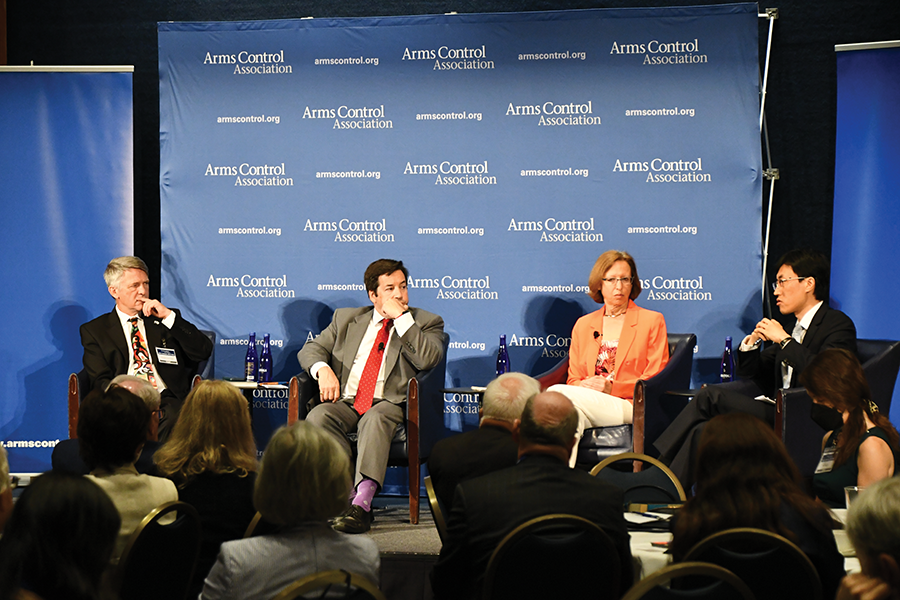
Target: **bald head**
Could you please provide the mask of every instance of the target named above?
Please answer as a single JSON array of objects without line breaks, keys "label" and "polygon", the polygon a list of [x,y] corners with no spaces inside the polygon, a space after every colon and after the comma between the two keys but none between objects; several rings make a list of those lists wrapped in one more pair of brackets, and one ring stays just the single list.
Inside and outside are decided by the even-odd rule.
[{"label": "bald head", "polygon": [[151,421],[147,436],[147,439],[151,441],[158,441],[159,422],[160,416],[158,412],[161,405],[161,397],[159,391],[145,379],[132,375],[123,374],[115,377],[108,386],[107,390],[113,387],[120,387],[125,389],[137,396],[147,405],[151,412]]},{"label": "bald head", "polygon": [[520,450],[523,444],[560,447],[569,450],[574,443],[578,420],[577,412],[572,402],[561,393],[548,391],[536,395],[526,402],[518,428]]},{"label": "bald head", "polygon": [[145,379],[131,375],[117,375],[110,383],[107,389],[113,386],[121,387],[126,389],[142,399],[152,411],[159,410],[161,401],[160,394],[156,388]]}]

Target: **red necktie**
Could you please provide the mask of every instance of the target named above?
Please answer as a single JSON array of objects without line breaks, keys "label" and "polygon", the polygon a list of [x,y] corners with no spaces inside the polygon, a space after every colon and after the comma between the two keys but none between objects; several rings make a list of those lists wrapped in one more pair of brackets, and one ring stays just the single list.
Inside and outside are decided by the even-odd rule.
[{"label": "red necktie", "polygon": [[379,331],[371,349],[359,382],[358,388],[353,407],[359,415],[363,415],[372,405],[375,387],[382,362],[385,347],[389,338],[392,319],[384,319],[382,327]]}]

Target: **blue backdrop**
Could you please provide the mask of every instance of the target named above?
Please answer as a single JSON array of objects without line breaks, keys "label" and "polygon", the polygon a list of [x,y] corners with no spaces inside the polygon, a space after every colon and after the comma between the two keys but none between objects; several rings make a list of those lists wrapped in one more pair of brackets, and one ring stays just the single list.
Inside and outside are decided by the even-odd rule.
[{"label": "blue backdrop", "polygon": [[67,438],[66,395],[68,374],[82,369],[78,325],[112,309],[113,303],[101,276],[110,258],[133,252],[133,185],[132,72],[44,72],[20,67],[20,72],[0,70],[0,170],[3,174],[0,196],[3,217],[0,226],[0,276],[5,286],[0,302],[0,339],[5,340],[0,351],[0,438],[6,447],[12,472],[38,473],[50,468],[50,453],[57,440]]},{"label": "blue backdrop", "polygon": [[[900,203],[898,199],[900,176],[897,166],[900,152],[900,41],[883,44],[871,44],[869,49],[848,49],[837,53],[837,125],[831,295],[854,321],[860,338],[900,339],[900,320],[896,308],[896,300],[900,294],[900,279],[896,276],[897,258],[900,253]],[[893,403],[890,417],[894,423],[900,422],[900,407]]]},{"label": "blue backdrop", "polygon": [[[592,263],[607,249],[624,249],[635,255],[644,291],[637,303],[664,314],[670,331],[698,333],[698,380],[711,377],[726,336],[749,330],[759,317],[761,185],[756,4],[705,7],[216,23],[159,23],[162,253],[162,301],[181,308],[197,326],[217,331],[216,375],[240,376],[248,331],[272,333],[276,376],[283,381],[299,371],[295,352],[327,325],[335,308],[368,304],[361,274],[372,259],[401,258],[410,269],[410,303],[444,316],[450,337],[448,385],[478,385],[492,378],[499,333],[508,335],[513,369],[535,374],[565,357],[576,318],[599,307],[584,294]],[[458,430],[478,422],[466,398],[446,396],[447,427]],[[284,421],[283,408],[270,405],[272,423]],[[269,434],[256,428],[261,446]]]}]

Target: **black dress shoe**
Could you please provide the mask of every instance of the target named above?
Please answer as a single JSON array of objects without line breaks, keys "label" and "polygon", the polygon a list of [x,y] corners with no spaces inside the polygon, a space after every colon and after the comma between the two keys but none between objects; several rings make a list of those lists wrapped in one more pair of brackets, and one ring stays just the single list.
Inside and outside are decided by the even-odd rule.
[{"label": "black dress shoe", "polygon": [[340,517],[336,521],[333,526],[336,531],[353,534],[365,533],[370,530],[372,520],[373,520],[371,511],[366,511],[358,505],[351,505],[349,509]]}]

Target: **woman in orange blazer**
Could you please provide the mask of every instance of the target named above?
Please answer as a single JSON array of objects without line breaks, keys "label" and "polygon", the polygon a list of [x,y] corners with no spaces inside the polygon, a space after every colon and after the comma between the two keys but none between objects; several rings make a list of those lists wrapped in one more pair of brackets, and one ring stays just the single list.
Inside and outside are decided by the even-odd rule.
[{"label": "woman in orange blazer", "polygon": [[[668,361],[668,347],[666,326],[662,314],[638,307],[633,301],[642,291],[633,257],[626,252],[610,250],[598,257],[589,277],[589,295],[604,307],[578,319],[572,331],[567,384],[552,385],[548,390],[562,393],[572,401],[580,415],[576,437],[579,442],[585,428],[632,423],[634,385],[638,379],[646,379],[661,371]],[[575,444],[569,466],[574,466],[578,443]]]}]

